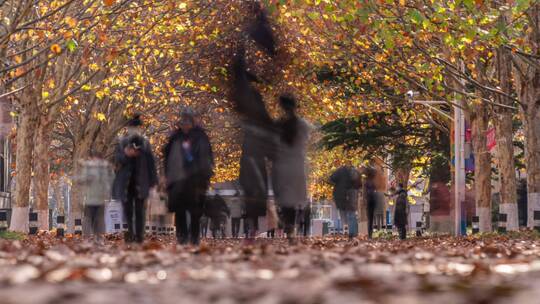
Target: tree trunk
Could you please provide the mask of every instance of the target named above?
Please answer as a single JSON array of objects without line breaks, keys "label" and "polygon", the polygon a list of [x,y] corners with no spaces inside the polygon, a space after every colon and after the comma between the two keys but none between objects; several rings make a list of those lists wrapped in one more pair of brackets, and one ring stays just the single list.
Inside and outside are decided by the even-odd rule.
[{"label": "tree trunk", "polygon": [[489,232],[492,230],[491,219],[491,163],[490,154],[487,150],[486,133],[488,126],[489,117],[488,116],[488,109],[484,103],[481,103],[474,106],[473,111],[471,125],[472,123],[472,142],[475,161],[475,170],[474,175],[475,179],[474,183],[475,191],[476,215],[479,216],[479,226],[480,232]]},{"label": "tree trunk", "polygon": [[[516,89],[520,105],[520,110],[524,128],[525,142],[525,155],[527,178],[527,226],[532,228],[534,225],[533,217],[534,211],[540,211],[540,114],[538,101],[540,100],[540,70],[516,54],[512,54],[513,62],[513,72],[516,83]],[[532,5],[526,12],[530,30],[526,34],[527,45],[531,47],[530,53],[534,56],[540,56],[540,4]]]},{"label": "tree trunk", "polygon": [[[500,187],[501,200],[499,207],[499,212],[507,215],[507,230],[519,230],[519,223],[517,201],[517,187],[513,140],[513,112],[511,108],[497,107],[495,109],[494,121],[497,143],[496,155],[498,164],[501,189]],[[498,74],[499,88],[504,92],[510,95],[512,87],[511,62],[511,57],[508,52],[504,47],[500,47],[497,53],[496,60],[496,70]],[[496,95],[497,102],[504,105],[512,106],[512,101],[507,97],[500,95]]]},{"label": "tree trunk", "polygon": [[36,200],[36,204],[38,215],[38,226],[40,230],[49,230],[49,178],[49,157],[50,135],[50,125],[46,116],[41,116],[39,127],[35,131],[35,140],[34,167],[35,172],[34,176],[34,180]]},{"label": "tree trunk", "polygon": [[[522,111],[522,115],[525,137],[525,158],[527,173],[527,191],[528,195],[527,208],[527,227],[533,227],[533,214],[535,210],[540,211],[540,114],[535,105],[530,105],[526,111]],[[540,88],[539,86],[536,93],[534,89],[526,89],[524,94],[520,94],[520,99],[525,98],[532,100],[531,94],[538,95],[535,100],[540,100]]]},{"label": "tree trunk", "polygon": [[16,180],[15,199],[12,206],[12,215],[11,219],[10,230],[20,232],[27,233],[29,229],[29,197],[32,169],[32,156],[34,145],[33,141],[34,135],[34,131],[37,125],[37,109],[35,106],[34,94],[32,89],[28,89],[23,96],[23,103],[20,108],[20,114],[18,118],[18,122],[16,140]]},{"label": "tree trunk", "polygon": [[53,193],[56,203],[57,214],[62,215],[66,214],[65,213],[65,208],[64,210],[65,202],[63,192],[63,179],[61,178],[53,182],[51,182],[53,190]]}]

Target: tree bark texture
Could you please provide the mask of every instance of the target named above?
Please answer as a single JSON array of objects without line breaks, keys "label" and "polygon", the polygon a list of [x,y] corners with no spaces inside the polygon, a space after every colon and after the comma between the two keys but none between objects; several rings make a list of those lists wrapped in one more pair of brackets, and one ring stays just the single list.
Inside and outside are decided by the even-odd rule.
[{"label": "tree bark texture", "polygon": [[479,226],[480,232],[489,232],[492,230],[491,219],[491,159],[489,151],[487,149],[487,141],[486,136],[489,119],[487,106],[483,103],[478,103],[473,106],[473,113],[471,113],[472,137],[472,141],[475,160],[474,181],[475,193],[476,215],[479,216]]},{"label": "tree bark texture", "polygon": [[37,124],[37,109],[35,106],[35,97],[34,90],[28,89],[23,96],[23,101],[20,107],[20,113],[18,119],[16,142],[16,186],[14,200],[12,203],[12,216],[10,226],[10,230],[20,232],[27,233],[29,228],[29,198],[32,170],[32,157],[34,146],[34,131]]},{"label": "tree bark texture", "polygon": [[[540,70],[527,61],[531,59],[526,59],[517,54],[512,54],[514,61],[513,70],[517,93],[520,104],[520,110],[523,123],[525,139],[525,158],[527,177],[527,191],[528,195],[527,206],[527,226],[532,228],[534,224],[533,217],[534,210],[540,211],[540,113],[539,109],[540,105]],[[540,3],[535,3],[526,13],[530,29],[526,35],[527,45],[531,46],[530,53],[534,56],[540,56]]]},{"label": "tree bark texture", "polygon": [[[494,108],[495,110],[494,121],[497,144],[496,150],[496,154],[499,171],[501,200],[498,212],[507,214],[507,230],[511,231],[519,229],[519,223],[517,201],[517,186],[513,139],[513,109],[498,106]],[[496,71],[500,89],[505,93],[510,94],[512,90],[511,57],[508,50],[500,46],[496,56]],[[503,105],[513,106],[512,100],[502,95],[496,95],[496,101]]]}]

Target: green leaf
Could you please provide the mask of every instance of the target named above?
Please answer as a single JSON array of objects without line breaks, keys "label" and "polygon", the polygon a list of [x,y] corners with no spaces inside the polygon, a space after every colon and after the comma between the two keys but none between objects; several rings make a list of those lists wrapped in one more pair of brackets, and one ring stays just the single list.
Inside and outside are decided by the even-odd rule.
[{"label": "green leaf", "polygon": [[409,14],[412,21],[417,24],[421,24],[424,19],[424,17],[418,10],[414,9],[412,10],[411,10],[410,14]]},{"label": "green leaf", "polygon": [[470,10],[472,10],[474,7],[474,0],[463,0],[464,5]]},{"label": "green leaf", "polygon": [[66,44],[67,49],[71,52],[74,52],[76,49],[78,45],[76,41],[74,39],[70,39],[72,40],[69,40]]},{"label": "green leaf", "polygon": [[317,20],[320,16],[319,13],[315,12],[309,12],[308,15],[309,18],[313,20]]},{"label": "green leaf", "polygon": [[517,0],[516,3],[516,8],[517,12],[521,12],[529,8],[530,4],[530,0]]}]

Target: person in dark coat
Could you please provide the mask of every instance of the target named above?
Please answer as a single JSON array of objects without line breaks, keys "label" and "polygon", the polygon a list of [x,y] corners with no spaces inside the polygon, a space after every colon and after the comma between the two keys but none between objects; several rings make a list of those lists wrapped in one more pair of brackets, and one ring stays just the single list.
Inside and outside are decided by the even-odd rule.
[{"label": "person in dark coat", "polygon": [[370,239],[372,238],[375,212],[377,202],[375,181],[376,173],[375,169],[367,167],[365,172],[366,178],[365,186],[364,190],[367,210],[368,237]]},{"label": "person in dark coat", "polygon": [[357,216],[358,202],[358,192],[361,185],[361,180],[359,171],[350,164],[339,168],[330,176],[330,183],[334,186],[333,191],[333,197],[343,223],[348,225],[350,239],[358,235],[358,220]]},{"label": "person in dark coat", "polygon": [[267,163],[272,156],[275,146],[275,137],[273,121],[266,110],[261,94],[250,84],[253,79],[247,71],[246,67],[244,50],[240,48],[233,64],[233,79],[231,99],[234,103],[235,109],[240,115],[242,119],[243,141],[241,151],[239,182],[244,194],[245,204],[245,227],[250,238],[255,237],[258,229],[258,218],[266,215],[266,204],[268,197],[268,180]]},{"label": "person in dark coat", "polygon": [[122,202],[124,212],[125,220],[128,226],[128,230],[125,236],[126,243],[135,241],[139,243],[143,242],[144,238],[145,218],[145,202],[149,195],[150,189],[158,185],[158,179],[156,166],[151,146],[147,139],[141,135],[142,120],[138,113],[127,123],[127,134],[120,138],[115,153],[116,176],[113,185],[113,198]]},{"label": "person in dark coat", "polygon": [[225,228],[227,219],[230,215],[230,210],[225,200],[220,195],[216,193],[212,199],[208,199],[205,208],[205,213],[211,221],[210,225],[213,238],[217,238],[219,234],[223,239],[225,236]]},{"label": "person in dark coat", "polygon": [[[203,213],[206,194],[213,171],[214,162],[212,148],[208,137],[204,129],[195,124],[194,115],[189,109],[182,112],[178,129],[173,132],[164,148],[164,164],[169,200],[169,211],[174,212],[177,230],[177,239],[180,244],[186,244],[190,242],[195,245],[199,244],[200,230],[200,219]],[[187,220],[188,212],[190,217],[190,228]]]},{"label": "person in dark coat", "polygon": [[207,216],[203,214],[200,219],[200,227],[201,237],[205,239],[207,238],[209,222],[210,221],[208,217]]},{"label": "person in dark coat", "polygon": [[407,219],[407,205],[408,207],[407,191],[403,189],[403,185],[400,183],[396,192],[397,197],[395,205],[394,224],[398,230],[400,239],[402,240],[406,239],[406,228],[408,220]]},{"label": "person in dark coat", "polygon": [[234,238],[238,238],[239,236],[241,221],[245,214],[245,209],[243,200],[239,198],[239,193],[238,190],[232,200],[230,207],[231,219],[231,223],[232,237]]},{"label": "person in dark coat", "polygon": [[[245,200],[245,214],[244,225],[248,237],[253,238],[257,234],[259,217],[266,216],[268,193],[268,178],[267,165],[273,155],[276,144],[276,135],[274,123],[266,109],[261,95],[252,84],[253,81],[259,81],[259,77],[247,70],[245,59],[244,41],[237,51],[232,64],[231,102],[233,102],[235,111],[241,116],[242,121],[243,139],[239,181],[242,188]],[[265,10],[259,5],[255,3],[254,10],[257,19],[250,27],[248,33],[252,40],[269,56],[273,57],[277,55],[276,41]]]}]

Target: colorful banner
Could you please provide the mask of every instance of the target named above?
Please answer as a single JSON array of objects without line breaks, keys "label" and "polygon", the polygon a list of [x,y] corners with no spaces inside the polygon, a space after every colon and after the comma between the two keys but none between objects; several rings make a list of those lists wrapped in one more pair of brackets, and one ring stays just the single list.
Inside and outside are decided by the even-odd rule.
[{"label": "colorful banner", "polygon": [[486,134],[487,142],[487,148],[489,152],[493,152],[492,151],[496,146],[496,134],[495,129],[496,128],[492,127],[488,129]]}]

